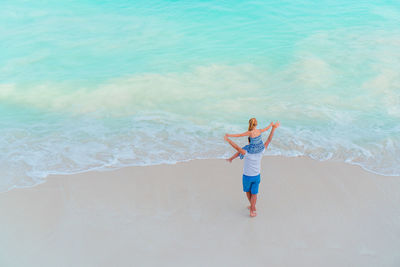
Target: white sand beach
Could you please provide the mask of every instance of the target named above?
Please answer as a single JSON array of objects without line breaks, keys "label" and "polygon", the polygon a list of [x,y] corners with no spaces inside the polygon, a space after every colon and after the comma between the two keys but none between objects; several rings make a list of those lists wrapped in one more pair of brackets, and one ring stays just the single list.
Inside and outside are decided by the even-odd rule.
[{"label": "white sand beach", "polygon": [[243,162],[237,160],[230,164],[222,160],[196,160],[179,164],[142,167],[129,167],[117,170],[48,177],[46,182],[32,188],[16,189],[0,194],[0,266],[190,266],[354,266],[367,267],[400,266],[400,177],[389,177],[372,174],[356,166],[335,162],[319,162],[306,158],[263,157],[260,190],[257,206],[258,216],[250,219],[247,208],[248,203],[242,190],[241,179]]}]

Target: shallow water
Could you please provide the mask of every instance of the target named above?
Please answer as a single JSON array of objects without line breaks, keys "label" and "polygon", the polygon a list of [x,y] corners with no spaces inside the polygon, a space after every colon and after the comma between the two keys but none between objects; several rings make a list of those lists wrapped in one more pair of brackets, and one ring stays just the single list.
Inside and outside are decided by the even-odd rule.
[{"label": "shallow water", "polygon": [[304,1],[115,1],[32,1],[4,0],[0,5],[0,192],[14,187],[35,185],[50,173],[72,173],[93,169],[177,162],[197,158],[221,158],[234,152],[222,139],[224,132],[245,132],[249,117],[256,117],[261,126],[280,119],[282,127],[277,131],[269,155],[307,155],[320,160],[332,159],[361,165],[367,170],[386,175],[400,175],[400,3],[396,1],[319,1],[315,4]]}]

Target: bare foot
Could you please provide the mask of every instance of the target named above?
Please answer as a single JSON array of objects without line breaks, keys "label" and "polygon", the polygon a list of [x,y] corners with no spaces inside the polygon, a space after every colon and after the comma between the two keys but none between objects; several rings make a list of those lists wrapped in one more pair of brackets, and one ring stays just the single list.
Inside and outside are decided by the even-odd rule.
[{"label": "bare foot", "polygon": [[250,217],[256,217],[257,215],[258,214],[254,211],[250,211]]}]

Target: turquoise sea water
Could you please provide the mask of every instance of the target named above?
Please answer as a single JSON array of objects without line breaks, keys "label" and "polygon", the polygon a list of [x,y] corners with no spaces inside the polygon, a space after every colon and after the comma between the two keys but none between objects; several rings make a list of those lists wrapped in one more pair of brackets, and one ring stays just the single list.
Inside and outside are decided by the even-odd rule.
[{"label": "turquoise sea water", "polygon": [[[358,164],[370,171],[386,175],[400,175],[400,1],[214,1],[102,1],[86,0],[66,1],[44,0],[37,1],[1,0],[0,7],[0,191],[40,183],[48,174],[76,172],[124,166],[170,163],[199,158],[220,158],[232,154],[232,150],[223,140],[223,134],[245,131],[249,117],[256,117],[261,125],[267,125],[270,121],[280,120],[282,125],[275,137],[269,155],[307,155],[319,160],[330,159]],[[242,145],[247,140],[238,140]]]}]

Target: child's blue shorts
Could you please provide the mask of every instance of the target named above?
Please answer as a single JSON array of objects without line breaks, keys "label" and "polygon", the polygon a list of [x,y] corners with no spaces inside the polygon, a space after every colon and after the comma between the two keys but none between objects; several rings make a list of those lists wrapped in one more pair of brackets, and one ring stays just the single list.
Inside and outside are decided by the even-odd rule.
[{"label": "child's blue shorts", "polygon": [[258,192],[260,181],[260,174],[255,176],[248,176],[243,174],[243,191],[246,192],[251,192],[251,194],[257,194]]}]

